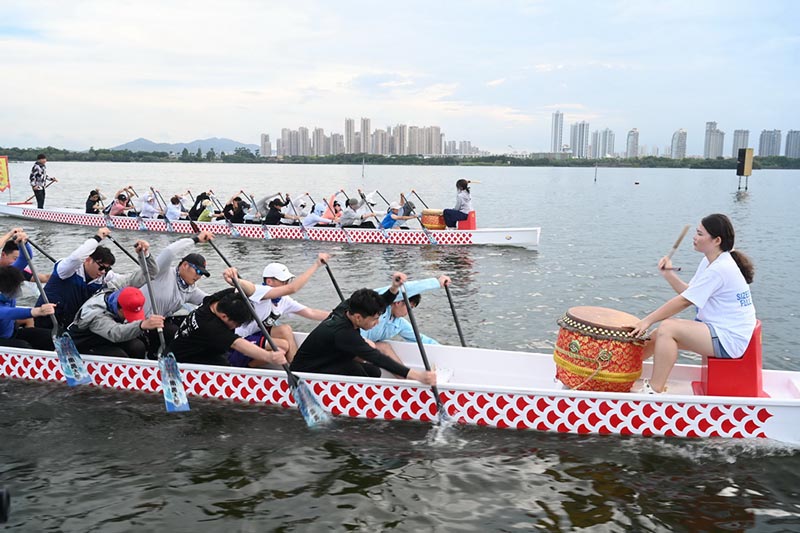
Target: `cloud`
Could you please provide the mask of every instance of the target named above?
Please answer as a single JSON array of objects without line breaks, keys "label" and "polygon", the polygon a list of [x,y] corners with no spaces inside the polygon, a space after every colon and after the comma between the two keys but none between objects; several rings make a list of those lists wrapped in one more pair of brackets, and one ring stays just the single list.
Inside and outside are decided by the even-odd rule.
[{"label": "cloud", "polygon": [[498,86],[503,84],[507,81],[506,78],[501,78],[493,80],[486,82],[486,86],[493,87]]}]

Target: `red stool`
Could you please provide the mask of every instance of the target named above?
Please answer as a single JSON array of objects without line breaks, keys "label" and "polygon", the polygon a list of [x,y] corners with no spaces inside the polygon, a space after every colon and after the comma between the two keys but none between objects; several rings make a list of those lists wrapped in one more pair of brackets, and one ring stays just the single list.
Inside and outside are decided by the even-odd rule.
[{"label": "red stool", "polygon": [[757,320],[751,340],[743,356],[738,359],[726,359],[703,356],[701,381],[692,382],[694,395],[724,396],[751,397],[770,397],[763,391],[762,378],[762,362],[761,321]]},{"label": "red stool", "polygon": [[466,220],[460,221],[457,222],[457,229],[462,230],[473,230],[477,229],[476,224],[476,211],[470,211]]}]

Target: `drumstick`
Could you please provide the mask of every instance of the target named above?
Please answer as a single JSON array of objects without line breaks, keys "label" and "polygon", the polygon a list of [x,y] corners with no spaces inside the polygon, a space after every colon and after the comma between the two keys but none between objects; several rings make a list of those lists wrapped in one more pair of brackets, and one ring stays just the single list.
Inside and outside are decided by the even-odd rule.
[{"label": "drumstick", "polygon": [[680,245],[683,239],[689,230],[691,225],[687,223],[683,228],[681,232],[675,242],[672,248],[667,255],[667,258],[670,259],[673,255]]}]

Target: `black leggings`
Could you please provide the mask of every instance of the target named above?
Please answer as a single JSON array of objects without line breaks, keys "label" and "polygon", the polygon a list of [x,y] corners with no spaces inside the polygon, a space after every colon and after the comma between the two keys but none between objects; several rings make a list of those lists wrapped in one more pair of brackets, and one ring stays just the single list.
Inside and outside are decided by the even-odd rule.
[{"label": "black leggings", "polygon": [[38,209],[42,209],[44,208],[45,198],[45,190],[43,189],[34,189],[33,191],[36,199],[37,201],[37,207]]},{"label": "black leggings", "polygon": [[82,333],[78,339],[74,339],[76,346],[81,353],[96,355],[102,355],[114,357],[144,359],[147,353],[147,346],[144,340],[140,337],[117,343],[113,343],[107,339],[92,333]]},{"label": "black leggings", "polygon": [[52,329],[34,327],[32,328],[19,328],[15,330],[11,338],[0,338],[0,346],[4,346],[21,348],[45,350],[54,350],[54,346],[52,340]]}]

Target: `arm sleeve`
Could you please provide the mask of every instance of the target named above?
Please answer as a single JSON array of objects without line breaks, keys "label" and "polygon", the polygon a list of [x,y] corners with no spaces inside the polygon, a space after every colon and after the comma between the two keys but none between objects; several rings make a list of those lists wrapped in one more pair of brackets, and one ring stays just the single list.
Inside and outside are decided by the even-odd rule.
[{"label": "arm sleeve", "polygon": [[83,263],[98,247],[99,241],[94,238],[90,238],[70,254],[67,258],[60,260],[56,266],[56,272],[61,279],[65,279],[75,274]]},{"label": "arm sleeve", "polygon": [[194,244],[194,240],[191,238],[184,238],[173,243],[166,247],[158,256],[156,261],[158,269],[159,276],[164,275],[169,272],[171,264],[178,255],[182,255]]},{"label": "arm sleeve", "polygon": [[31,308],[23,307],[14,307],[0,306],[0,319],[7,320],[17,320],[31,318],[32,316],[31,312]]},{"label": "arm sleeve", "polygon": [[[403,318],[399,318],[396,325],[399,326],[398,336],[409,342],[416,342],[416,337],[414,333],[413,328],[409,321]],[[420,334],[421,339],[423,344],[439,344],[437,341],[423,334]]]},{"label": "arm sleeve", "polygon": [[[24,254],[20,253],[18,257],[11,266],[19,270],[24,270],[28,266],[28,262]],[[29,243],[25,242],[25,246],[28,253],[32,259],[34,255],[33,250]]]},{"label": "arm sleeve", "polygon": [[406,377],[410,369],[398,363],[378,350],[369,346],[359,334],[357,330],[346,330],[341,334],[335,336],[335,348],[354,357],[359,357],[389,371],[394,374]]},{"label": "arm sleeve", "polygon": [[89,324],[89,330],[98,335],[114,343],[127,341],[135,338],[142,333],[140,326],[141,321],[137,321],[130,323],[119,323],[107,314],[103,313],[95,317]]},{"label": "arm sleeve", "polygon": [[[409,297],[419,294],[423,292],[440,288],[440,284],[438,278],[429,278],[421,280],[409,281],[405,284],[407,293]],[[377,293],[382,294],[389,290],[389,285],[375,290]],[[398,293],[393,301],[403,301],[402,293],[398,291]]]}]

